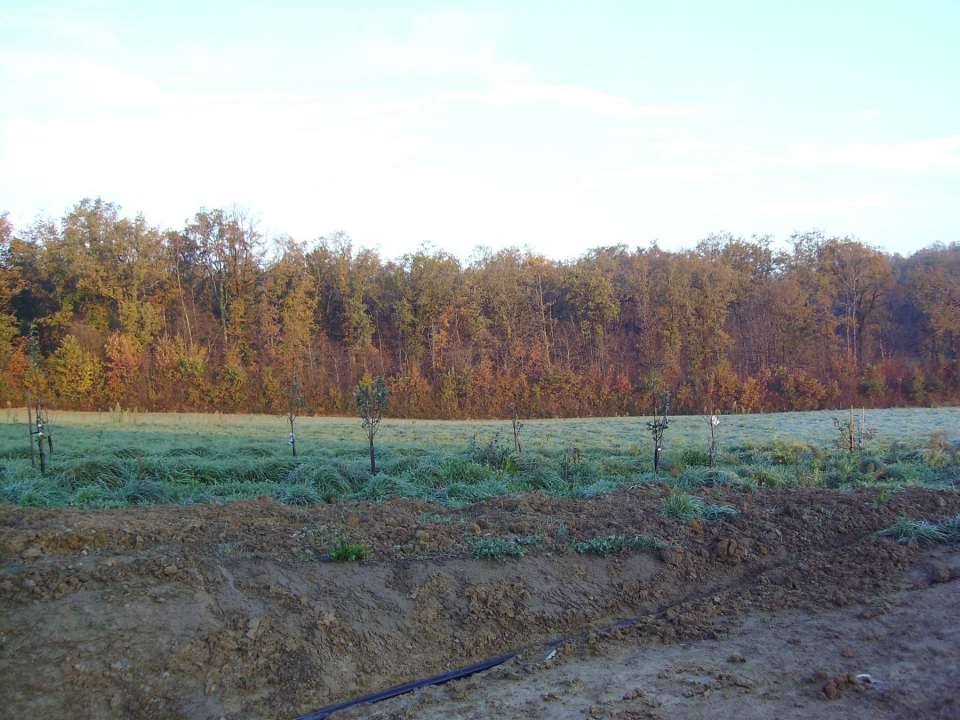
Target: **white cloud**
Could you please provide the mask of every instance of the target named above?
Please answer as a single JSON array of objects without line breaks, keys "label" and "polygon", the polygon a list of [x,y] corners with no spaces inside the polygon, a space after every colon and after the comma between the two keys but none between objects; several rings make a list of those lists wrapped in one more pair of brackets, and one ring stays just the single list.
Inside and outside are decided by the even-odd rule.
[{"label": "white cloud", "polygon": [[745,169],[738,165],[683,167],[660,167],[651,165],[626,171],[591,174],[581,179],[577,185],[579,190],[592,190],[607,185],[627,181],[656,181],[665,180],[685,182],[702,182],[716,177],[735,174]]},{"label": "white cloud", "polygon": [[508,15],[492,10],[474,10],[446,8],[435,12],[418,15],[406,34],[400,37],[373,32],[360,43],[355,60],[360,68],[370,73],[383,76],[405,76],[428,77],[465,75],[490,79],[524,77],[529,69],[522,64],[503,61],[497,49],[498,40],[510,22]]},{"label": "white cloud", "polygon": [[855,143],[840,145],[801,145],[792,147],[788,153],[764,157],[762,162],[778,165],[841,166],[860,166],[874,170],[919,173],[951,173],[960,172],[960,134],[946,137],[906,143],[889,143],[885,144]]},{"label": "white cloud", "polygon": [[750,213],[758,216],[817,215],[833,213],[846,210],[863,209],[875,209],[899,207],[907,206],[909,204],[901,200],[894,200],[885,196],[852,198],[845,200],[812,202],[798,201],[769,202],[756,205]]},{"label": "white cloud", "polygon": [[644,143],[643,148],[667,155],[723,156],[738,155],[745,155],[749,149],[741,146],[711,141],[705,138],[688,135],[684,135],[667,140]]},{"label": "white cloud", "polygon": [[673,119],[709,114],[731,112],[725,108],[689,107],[655,104],[639,104],[627,98],[573,85],[537,83],[508,83],[484,90],[464,92],[448,92],[441,95],[441,100],[482,104],[494,107],[532,106],[550,104],[586,111],[596,115],[619,119],[640,120]]}]

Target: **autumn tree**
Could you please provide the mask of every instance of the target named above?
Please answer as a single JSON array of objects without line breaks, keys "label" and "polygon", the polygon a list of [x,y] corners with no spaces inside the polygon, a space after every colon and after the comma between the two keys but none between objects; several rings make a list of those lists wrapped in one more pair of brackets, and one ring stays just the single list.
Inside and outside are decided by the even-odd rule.
[{"label": "autumn tree", "polygon": [[249,360],[249,347],[255,301],[254,292],[263,257],[263,238],[254,220],[244,211],[238,208],[227,210],[219,209],[211,210],[201,209],[184,233],[197,250],[212,311],[219,322],[222,338],[223,354],[227,364],[235,364]]},{"label": "autumn tree", "polygon": [[892,272],[887,258],[881,251],[867,247],[861,242],[846,238],[829,240],[823,245],[821,259],[825,270],[832,278],[835,284],[837,301],[841,308],[848,349],[859,363],[864,361],[864,347],[867,337],[865,330],[867,324],[877,322],[875,315],[881,309],[892,280]]},{"label": "autumn tree", "polygon": [[908,287],[911,298],[923,315],[922,328],[927,340],[930,356],[934,363],[939,365],[946,360],[956,362],[960,357],[960,266],[948,267],[941,265],[926,265],[915,268],[908,277]]}]

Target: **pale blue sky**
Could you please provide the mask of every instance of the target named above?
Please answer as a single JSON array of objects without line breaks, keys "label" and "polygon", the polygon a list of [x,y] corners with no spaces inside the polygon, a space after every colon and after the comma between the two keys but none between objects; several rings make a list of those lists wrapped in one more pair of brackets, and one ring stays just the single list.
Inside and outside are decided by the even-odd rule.
[{"label": "pale blue sky", "polygon": [[308,240],[338,229],[392,257],[414,249],[425,240],[465,258],[474,246],[530,246],[555,258],[572,257],[598,245],[689,247],[713,231],[777,236],[817,228],[906,254],[936,241],[960,239],[960,2],[480,2],[19,2],[0,0],[0,206],[20,226],[40,213],[57,216],[82,197],[101,196],[164,227],[180,227],[198,208],[241,204],[260,218],[264,229]]}]

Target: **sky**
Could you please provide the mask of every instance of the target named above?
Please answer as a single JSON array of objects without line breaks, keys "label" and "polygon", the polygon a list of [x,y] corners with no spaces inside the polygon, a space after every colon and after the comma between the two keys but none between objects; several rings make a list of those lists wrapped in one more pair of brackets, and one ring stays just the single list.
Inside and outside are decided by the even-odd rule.
[{"label": "sky", "polygon": [[393,258],[427,243],[466,259],[475,246],[528,248],[557,259],[574,258],[597,246],[689,248],[712,233],[773,236],[783,243],[791,233],[817,229],[905,255],[936,242],[960,242],[960,3],[956,0],[785,2],[688,1],[562,2],[272,1],[58,2],[0,0],[0,207],[19,228],[40,216],[59,217],[84,197],[101,197],[164,228],[181,228],[201,208],[246,207],[265,233],[308,241],[338,231]]}]

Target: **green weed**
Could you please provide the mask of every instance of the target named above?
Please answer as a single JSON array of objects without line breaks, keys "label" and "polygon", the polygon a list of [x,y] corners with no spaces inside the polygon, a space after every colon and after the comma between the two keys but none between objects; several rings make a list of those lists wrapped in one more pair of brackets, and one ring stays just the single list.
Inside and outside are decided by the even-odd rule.
[{"label": "green weed", "polygon": [[369,551],[361,544],[350,544],[341,539],[338,544],[332,547],[329,553],[331,560],[335,562],[351,562],[365,559],[369,555]]},{"label": "green weed", "polygon": [[510,557],[523,557],[524,553],[520,543],[515,540],[499,538],[483,538],[481,539],[469,542],[473,555],[479,559],[490,559],[505,563],[508,563]]},{"label": "green weed", "polygon": [[621,535],[612,535],[592,539],[587,541],[575,543],[571,546],[581,554],[587,553],[605,557],[619,552],[626,548],[630,548],[643,550],[656,548],[662,546],[663,542],[653,537],[638,535],[630,540]]}]

